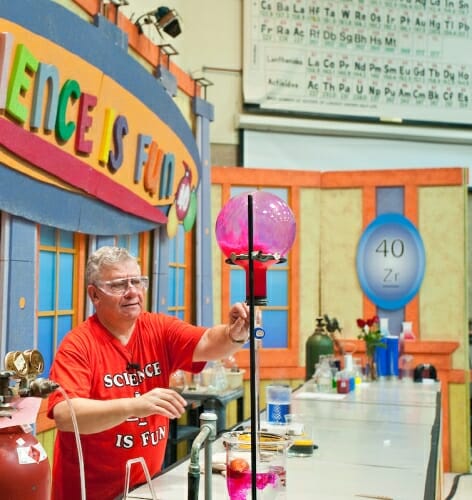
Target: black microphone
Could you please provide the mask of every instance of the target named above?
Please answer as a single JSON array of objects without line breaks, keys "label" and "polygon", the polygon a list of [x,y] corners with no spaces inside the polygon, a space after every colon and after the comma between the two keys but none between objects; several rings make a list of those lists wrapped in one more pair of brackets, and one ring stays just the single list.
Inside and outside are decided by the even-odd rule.
[{"label": "black microphone", "polygon": [[138,363],[128,363],[126,369],[127,371],[132,370],[139,370],[140,368],[140,364]]}]

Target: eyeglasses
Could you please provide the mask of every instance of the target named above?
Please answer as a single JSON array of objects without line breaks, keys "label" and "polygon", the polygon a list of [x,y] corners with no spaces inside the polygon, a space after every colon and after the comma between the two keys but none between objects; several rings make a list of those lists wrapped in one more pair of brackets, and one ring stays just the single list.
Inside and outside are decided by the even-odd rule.
[{"label": "eyeglasses", "polygon": [[134,287],[138,290],[147,290],[149,282],[149,278],[145,276],[136,276],[134,277],[124,278],[120,278],[108,281],[98,281],[94,282],[94,285],[106,294],[119,296],[123,295],[127,292],[130,287]]}]

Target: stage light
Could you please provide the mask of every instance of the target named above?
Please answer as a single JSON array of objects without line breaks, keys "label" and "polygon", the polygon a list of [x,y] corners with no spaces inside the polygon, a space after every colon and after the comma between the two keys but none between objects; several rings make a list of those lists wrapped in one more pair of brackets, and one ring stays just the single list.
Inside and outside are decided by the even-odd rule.
[{"label": "stage light", "polygon": [[181,34],[181,28],[177,11],[164,6],[161,6],[154,10],[139,16],[135,23],[142,33],[142,25],[154,25],[158,32],[162,36],[162,31],[174,38]]}]

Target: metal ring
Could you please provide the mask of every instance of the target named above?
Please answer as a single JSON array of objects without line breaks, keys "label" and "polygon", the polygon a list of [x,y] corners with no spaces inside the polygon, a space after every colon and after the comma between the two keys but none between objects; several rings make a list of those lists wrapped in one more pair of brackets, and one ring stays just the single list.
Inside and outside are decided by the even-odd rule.
[{"label": "metal ring", "polygon": [[265,331],[264,329],[260,327],[256,327],[254,330],[254,334],[255,338],[260,339],[262,339],[265,335]]}]

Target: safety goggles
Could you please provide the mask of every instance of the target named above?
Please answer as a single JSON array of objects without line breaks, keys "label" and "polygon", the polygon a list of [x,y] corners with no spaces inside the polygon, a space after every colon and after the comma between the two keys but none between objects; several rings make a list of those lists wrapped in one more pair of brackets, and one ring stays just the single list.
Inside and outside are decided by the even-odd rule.
[{"label": "safety goggles", "polygon": [[149,278],[145,276],[137,276],[133,277],[123,278],[118,278],[113,280],[105,281],[98,281],[94,282],[94,285],[106,294],[120,296],[126,294],[130,287],[133,287],[138,290],[147,290],[149,283]]}]

